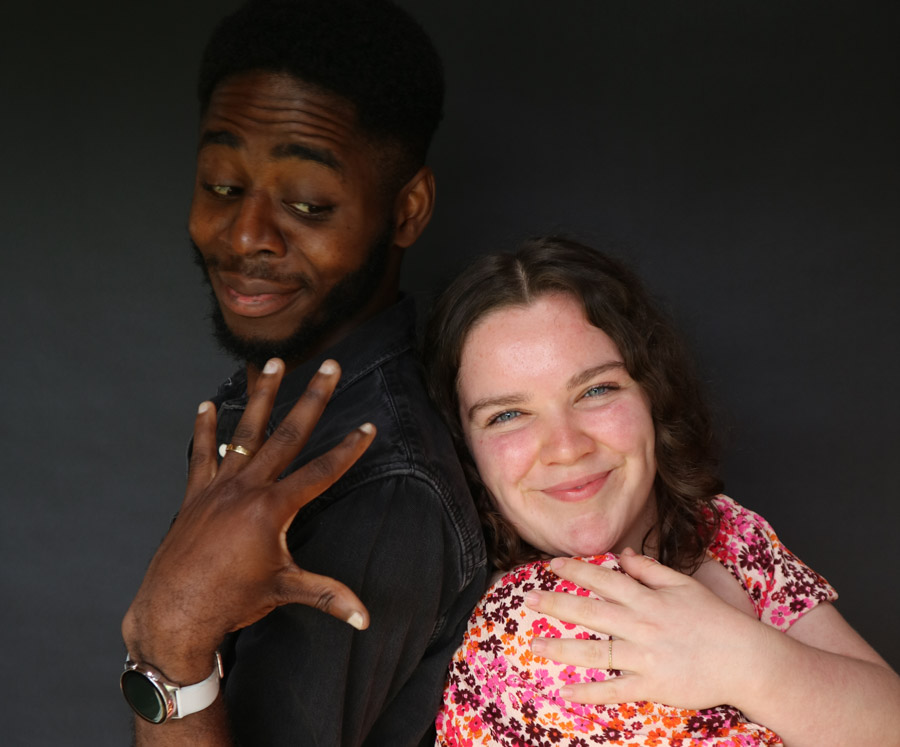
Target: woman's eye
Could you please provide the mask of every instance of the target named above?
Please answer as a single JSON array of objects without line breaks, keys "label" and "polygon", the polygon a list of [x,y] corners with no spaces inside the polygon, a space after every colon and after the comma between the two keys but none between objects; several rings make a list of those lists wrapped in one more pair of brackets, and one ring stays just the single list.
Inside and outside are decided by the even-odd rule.
[{"label": "woman's eye", "polygon": [[605,385],[596,385],[591,387],[584,393],[583,397],[594,397],[601,396],[616,388],[615,386],[607,384]]},{"label": "woman's eye", "polygon": [[519,411],[505,411],[498,414],[489,419],[488,426],[510,422],[521,414]]}]

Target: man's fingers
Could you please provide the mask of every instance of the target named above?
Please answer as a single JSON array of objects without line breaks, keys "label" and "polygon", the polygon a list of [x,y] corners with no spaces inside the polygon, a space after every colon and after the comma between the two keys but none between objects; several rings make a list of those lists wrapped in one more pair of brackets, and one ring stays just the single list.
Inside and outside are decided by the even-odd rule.
[{"label": "man's fingers", "polygon": [[289,466],[291,462],[301,451],[322,414],[340,378],[340,367],[335,360],[326,360],[322,364],[292,408],[269,438],[261,447],[255,461],[255,466],[263,470],[263,477],[273,481]]},{"label": "man's fingers", "polygon": [[194,425],[193,443],[189,466],[189,472],[183,508],[187,506],[195,496],[200,494],[216,475],[218,463],[216,455],[216,413],[214,405],[210,402],[206,401],[199,406]]},{"label": "man's fingers", "polygon": [[279,580],[279,604],[297,603],[312,607],[331,615],[359,630],[367,629],[370,620],[368,611],[356,595],[345,585],[334,579],[305,571],[296,566],[290,571],[284,573]]},{"label": "man's fingers", "polygon": [[272,358],[267,362],[257,379],[243,414],[231,437],[231,445],[238,449],[226,451],[221,469],[226,475],[236,470],[244,468],[265,442],[266,430],[275,398],[284,373],[284,364],[281,360]]},{"label": "man's fingers", "polygon": [[370,445],[375,436],[376,430],[372,424],[366,423],[351,431],[340,443],[324,454],[311,461],[287,477],[279,483],[279,489],[272,497],[273,504],[272,509],[283,519],[285,531],[301,508],[330,487],[350,468]]}]

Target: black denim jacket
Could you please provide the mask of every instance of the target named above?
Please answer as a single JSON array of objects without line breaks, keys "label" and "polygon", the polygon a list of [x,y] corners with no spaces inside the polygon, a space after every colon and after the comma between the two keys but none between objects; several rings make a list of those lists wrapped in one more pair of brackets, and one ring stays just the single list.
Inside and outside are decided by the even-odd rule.
[{"label": "black denim jacket", "polygon": [[[242,745],[433,745],[433,724],[450,659],[459,642],[469,614],[485,587],[485,553],[479,522],[448,435],[427,398],[414,348],[414,304],[407,298],[356,329],[339,344],[285,376],[269,426],[270,432],[287,413],[325,357],[337,359],[343,370],[341,381],[309,442],[291,470],[338,443],[351,429],[366,421],[374,422],[379,432],[369,449],[332,488],[302,509],[288,533],[289,545],[299,567],[341,580],[354,590],[370,611],[371,627],[362,633],[321,612],[297,604],[280,607],[259,622],[230,637],[223,650],[226,667],[225,698],[235,738]],[[242,371],[223,385],[215,399],[219,412],[218,441],[227,444],[246,404],[246,381]]]}]

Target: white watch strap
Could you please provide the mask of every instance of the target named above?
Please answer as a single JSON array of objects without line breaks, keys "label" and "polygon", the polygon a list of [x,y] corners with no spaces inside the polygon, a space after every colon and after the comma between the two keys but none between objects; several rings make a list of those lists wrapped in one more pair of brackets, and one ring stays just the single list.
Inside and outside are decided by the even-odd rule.
[{"label": "white watch strap", "polygon": [[222,673],[221,658],[217,650],[214,671],[203,681],[192,685],[179,687],[173,693],[176,704],[175,711],[170,718],[181,718],[200,711],[206,708],[214,702],[219,692]]}]

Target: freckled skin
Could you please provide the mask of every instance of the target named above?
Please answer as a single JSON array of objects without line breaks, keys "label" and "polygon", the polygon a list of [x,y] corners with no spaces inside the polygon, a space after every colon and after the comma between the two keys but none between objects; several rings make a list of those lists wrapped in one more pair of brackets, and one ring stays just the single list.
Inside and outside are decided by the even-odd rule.
[{"label": "freckled skin", "polygon": [[504,308],[490,313],[473,328],[464,344],[459,377],[460,416],[468,444],[481,475],[499,510],[529,543],[550,555],[592,555],[639,546],[655,517],[652,487],[656,471],[654,430],[647,397],[625,370],[618,348],[605,333],[588,322],[578,301],[566,294],[543,295],[529,306]]}]

